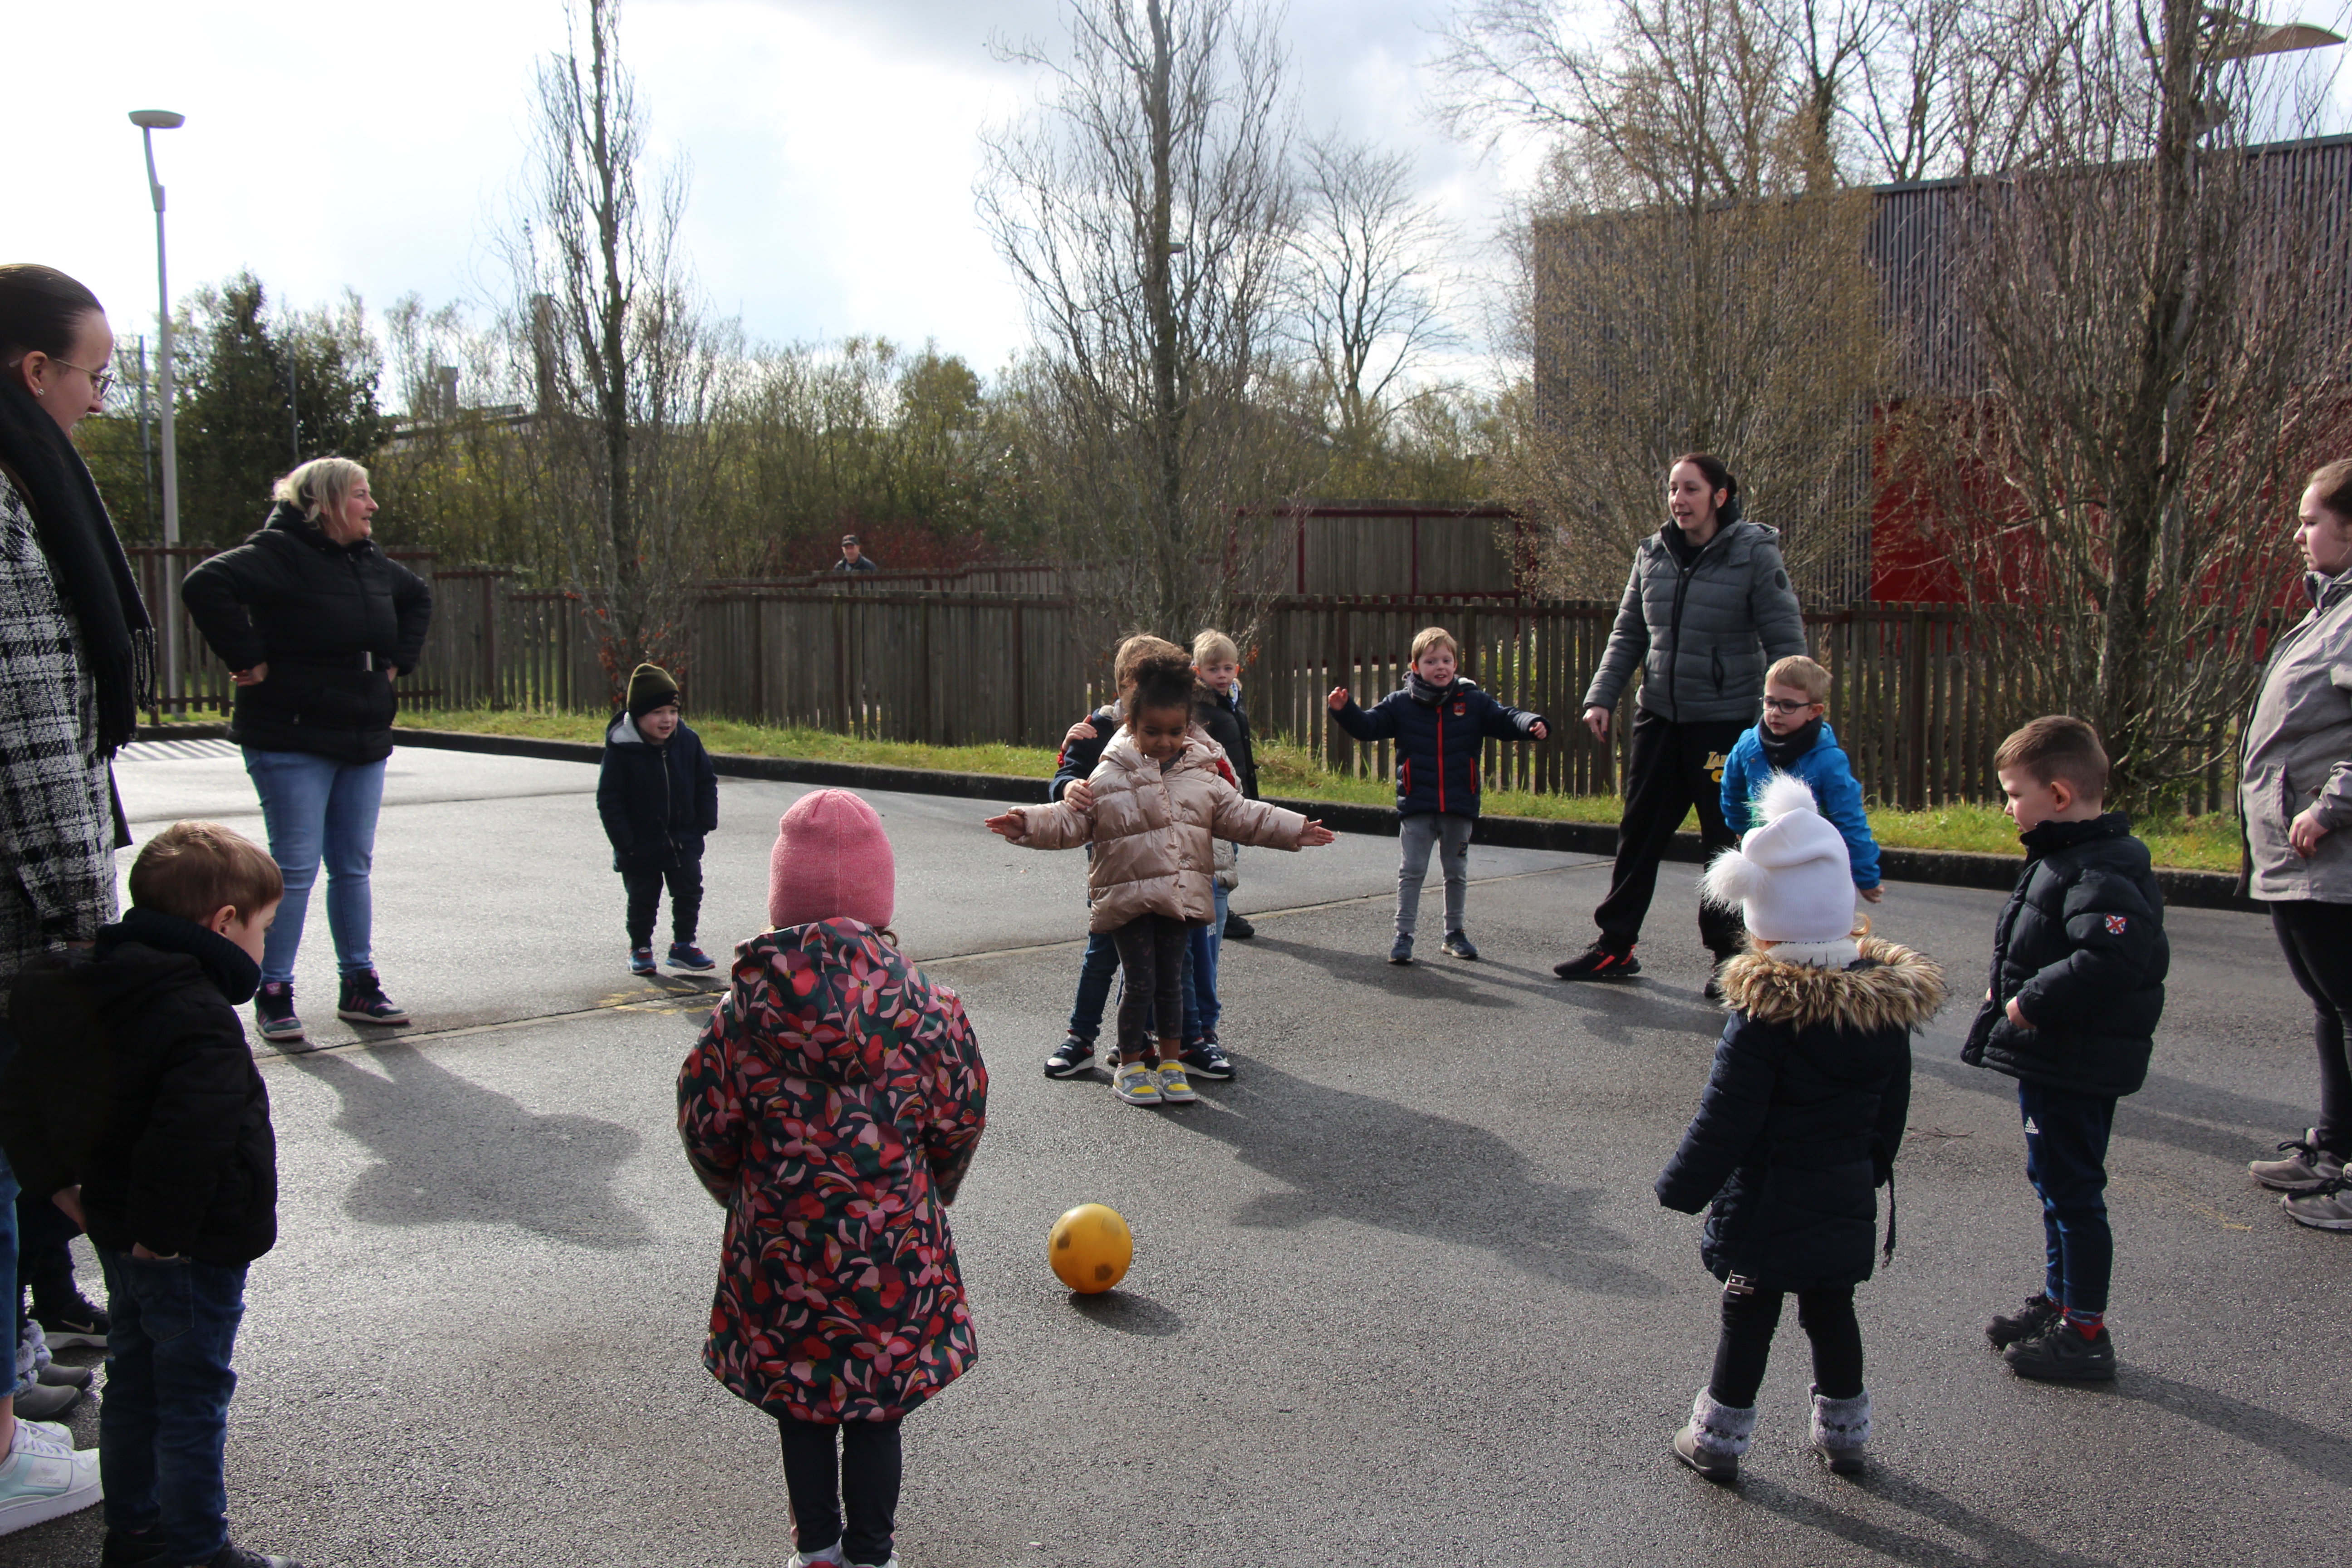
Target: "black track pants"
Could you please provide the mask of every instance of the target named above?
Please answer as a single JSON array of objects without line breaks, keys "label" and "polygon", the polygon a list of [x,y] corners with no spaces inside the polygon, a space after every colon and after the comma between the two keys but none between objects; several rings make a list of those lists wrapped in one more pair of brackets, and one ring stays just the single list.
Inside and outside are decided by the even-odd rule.
[{"label": "black track pants", "polygon": [[2347,1048],[2352,1024],[2352,905],[2313,900],[2282,900],[2270,903],[2276,935],[2293,977],[2315,1005],[2314,1032],[2320,1072],[2317,1142],[2333,1153],[2352,1153],[2352,1048]]},{"label": "black track pants", "polygon": [[[1781,1313],[1784,1293],[1762,1289],[1738,1295],[1727,1289],[1722,1300],[1721,1332],[1709,1389],[1712,1399],[1728,1408],[1752,1408],[1764,1376],[1771,1342]],[[1815,1385],[1824,1397],[1845,1400],[1862,1394],[1864,1387],[1864,1357],[1852,1287],[1799,1293],[1800,1321],[1811,1343]]]},{"label": "black track pants", "polygon": [[[1638,708],[1633,721],[1625,806],[1610,890],[1593,914],[1604,946],[1622,952],[1634,945],[1654,896],[1660,863],[1686,815],[1696,805],[1703,842],[1709,857],[1738,843],[1722,817],[1720,793],[1725,760],[1748,724],[1731,721],[1676,724]],[[1738,914],[1700,908],[1701,940],[1718,960],[1738,951],[1743,934]]]}]

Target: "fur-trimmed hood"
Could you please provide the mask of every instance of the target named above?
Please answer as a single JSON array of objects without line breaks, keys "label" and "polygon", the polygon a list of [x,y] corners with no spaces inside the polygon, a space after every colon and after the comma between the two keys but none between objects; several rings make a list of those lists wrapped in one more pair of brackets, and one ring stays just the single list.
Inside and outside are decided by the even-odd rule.
[{"label": "fur-trimmed hood", "polygon": [[1862,963],[1842,971],[1777,960],[1769,950],[1746,952],[1725,963],[1717,979],[1728,1006],[1757,1022],[1804,1028],[1819,1023],[1852,1031],[1919,1027],[1937,1011],[1946,998],[1945,979],[1938,964],[1916,952],[1872,937],[1859,942]]}]

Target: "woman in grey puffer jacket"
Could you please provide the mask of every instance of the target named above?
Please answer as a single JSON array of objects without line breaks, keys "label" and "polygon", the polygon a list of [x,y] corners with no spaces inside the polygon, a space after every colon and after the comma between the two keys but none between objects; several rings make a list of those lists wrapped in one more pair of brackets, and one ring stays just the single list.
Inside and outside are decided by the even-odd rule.
[{"label": "woman in grey puffer jacket", "polygon": [[[1643,674],[1633,725],[1624,811],[1610,890],[1593,915],[1601,933],[1589,949],[1554,967],[1562,980],[1620,979],[1640,973],[1633,949],[1654,890],[1658,867],[1682,821],[1695,805],[1708,857],[1737,845],[1721,814],[1720,789],[1726,760],[1742,731],[1757,723],[1767,667],[1778,658],[1806,652],[1801,615],[1773,529],[1741,520],[1737,479],[1717,458],[1696,452],[1676,459],[1666,479],[1667,521],[1638,548],[1610,640],[1583,702],[1584,721],[1596,738],[1606,739],[1612,711],[1638,664]],[[1718,966],[1740,949],[1738,914],[1700,907],[1701,937]]]},{"label": "woman in grey puffer jacket", "polygon": [[2347,1190],[2346,1159],[2352,1152],[2352,1060],[2346,1043],[2352,1029],[2352,835],[2339,830],[2352,826],[2352,458],[2315,470],[2301,499],[2297,541],[2308,568],[2304,584],[2312,611],[2276,639],[2255,707],[2242,735],[2240,803],[2246,840],[2245,891],[2267,903],[2292,975],[2313,1002],[2321,1086],[2318,1124],[2279,1146],[2283,1158],[2251,1163],[2250,1171],[2262,1184],[2282,1191],[2288,1215],[2316,1229],[2352,1230],[2352,1191]]}]

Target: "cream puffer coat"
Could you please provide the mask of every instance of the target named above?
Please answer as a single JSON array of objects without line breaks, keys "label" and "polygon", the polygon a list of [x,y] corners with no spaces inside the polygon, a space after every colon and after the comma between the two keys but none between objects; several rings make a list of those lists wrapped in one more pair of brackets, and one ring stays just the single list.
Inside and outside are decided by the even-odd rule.
[{"label": "cream puffer coat", "polygon": [[1213,918],[1214,842],[1218,838],[1293,851],[1308,820],[1301,814],[1244,798],[1226,773],[1221,751],[1197,731],[1187,735],[1184,750],[1168,770],[1142,755],[1124,729],[1112,741],[1087,782],[1096,800],[1090,815],[1064,803],[1015,808],[1024,831],[1009,842],[1037,849],[1063,849],[1091,842],[1094,851],[1087,873],[1091,931],[1108,932],[1146,913],[1157,913],[1204,924]]}]

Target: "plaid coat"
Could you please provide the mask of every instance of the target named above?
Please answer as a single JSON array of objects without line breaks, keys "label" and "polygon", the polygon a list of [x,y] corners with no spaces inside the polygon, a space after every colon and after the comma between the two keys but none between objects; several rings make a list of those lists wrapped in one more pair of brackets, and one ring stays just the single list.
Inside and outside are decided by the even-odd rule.
[{"label": "plaid coat", "polygon": [[92,940],[116,912],[114,815],[109,762],[98,752],[96,693],[75,617],[53,582],[28,504],[9,477],[0,471],[0,979],[12,975],[35,955],[70,940]]},{"label": "plaid coat", "polygon": [[870,926],[844,917],[763,933],[737,949],[730,989],[684,1065],[678,1085],[680,1132],[696,1174],[728,1213],[705,1359],[711,1374],[740,1397],[768,1411],[814,1422],[898,1419],[961,1374],[977,1356],[976,1341],[945,1213],[968,1169],[985,1121],[987,1074],[959,998],[924,978]]}]

